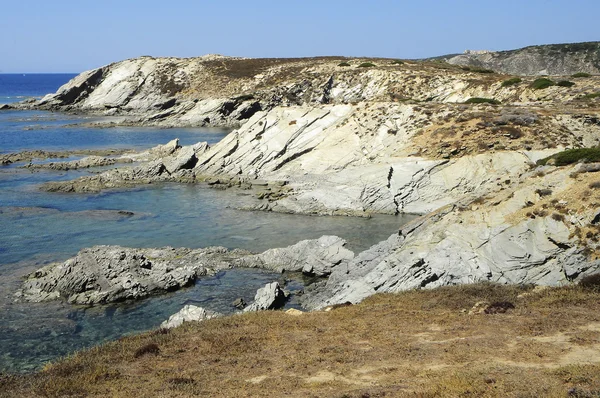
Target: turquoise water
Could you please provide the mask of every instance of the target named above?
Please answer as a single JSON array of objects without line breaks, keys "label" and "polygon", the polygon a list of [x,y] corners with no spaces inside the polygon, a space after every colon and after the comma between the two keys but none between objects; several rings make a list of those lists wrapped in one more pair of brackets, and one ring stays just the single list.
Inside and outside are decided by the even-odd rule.
[{"label": "turquoise water", "polygon": [[[95,171],[31,171],[16,164],[0,168],[0,313],[0,372],[23,372],[37,369],[44,363],[79,349],[128,334],[154,328],[188,302],[221,312],[232,312],[231,302],[240,296],[250,302],[257,289],[283,275],[257,270],[231,270],[200,281],[192,288],[132,303],[86,308],[72,306],[59,302],[34,304],[13,302],[13,295],[24,275],[50,262],[64,260],[76,254],[81,248],[102,244],[115,244],[134,247],[153,247],[170,246],[195,248],[216,245],[259,252],[274,247],[286,246],[301,240],[332,234],[348,239],[349,248],[357,252],[393,234],[409,217],[380,216],[369,219],[341,217],[316,217],[236,210],[254,200],[242,191],[224,191],[208,189],[197,185],[155,184],[129,190],[116,190],[95,194],[63,194],[42,192],[37,188],[42,182],[77,178]],[[75,123],[86,122],[91,119],[45,112],[0,111],[0,154],[30,149],[66,150],[88,148],[133,148],[141,150],[179,138],[184,145],[202,141],[216,143],[228,133],[224,130],[194,129],[112,128],[108,129],[73,127]],[[294,279],[287,286],[292,290],[302,289],[302,280]],[[120,215],[115,210],[125,210],[135,213],[131,217]]]}]

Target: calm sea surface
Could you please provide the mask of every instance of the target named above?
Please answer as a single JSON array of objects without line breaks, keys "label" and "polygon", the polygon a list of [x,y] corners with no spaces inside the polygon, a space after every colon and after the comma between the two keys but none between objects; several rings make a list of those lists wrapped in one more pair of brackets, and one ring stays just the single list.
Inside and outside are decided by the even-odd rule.
[{"label": "calm sea surface", "polygon": [[[230,302],[239,297],[251,302],[256,290],[266,283],[280,279],[281,275],[258,270],[230,270],[200,281],[189,289],[136,302],[90,308],[78,307],[59,302],[34,304],[13,302],[13,295],[24,275],[49,262],[66,260],[82,248],[102,244],[115,244],[134,247],[200,247],[219,245],[231,248],[238,247],[258,252],[269,248],[290,245],[300,240],[334,234],[347,239],[349,248],[356,252],[386,238],[410,218],[386,216],[364,219],[341,217],[314,217],[235,210],[250,200],[246,195],[208,189],[193,185],[161,184],[130,190],[110,191],[97,194],[61,194],[40,192],[37,187],[43,182],[76,178],[94,171],[31,171],[16,164],[0,168],[0,318],[0,372],[25,372],[37,369],[45,363],[76,350],[132,333],[154,328],[185,304],[192,303],[221,312],[233,312]],[[141,150],[179,138],[182,145],[204,141],[215,144],[229,132],[216,129],[84,128],[73,125],[93,119],[47,112],[17,111],[0,111],[0,154],[32,149],[65,150],[84,148],[130,148]],[[0,103],[9,103],[53,92],[75,75],[0,75]],[[134,217],[118,217],[106,210],[127,210],[135,213]],[[289,281],[289,289],[301,289],[303,280]]]}]

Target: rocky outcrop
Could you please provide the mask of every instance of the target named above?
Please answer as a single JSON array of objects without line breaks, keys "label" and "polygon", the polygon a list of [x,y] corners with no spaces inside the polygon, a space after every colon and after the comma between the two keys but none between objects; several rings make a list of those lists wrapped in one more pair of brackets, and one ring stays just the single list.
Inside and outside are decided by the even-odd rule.
[{"label": "rocky outcrop", "polygon": [[[179,146],[177,138],[167,144],[156,147],[141,153],[124,155],[113,159],[98,159],[98,162],[116,163],[137,162],[137,166],[109,170],[96,175],[80,177],[78,180],[49,182],[41,186],[42,190],[53,192],[96,192],[106,189],[131,186],[156,182],[181,182],[188,183],[196,181],[196,175],[192,170],[197,162],[197,157],[208,149],[208,145],[204,142],[184,147]],[[61,167],[64,169],[80,167],[83,160],[79,161],[55,164],[51,168]],[[42,168],[51,166],[38,166]]]},{"label": "rocky outcrop", "polygon": [[475,203],[466,202],[449,205],[403,226],[399,233],[361,253],[351,261],[335,268],[328,281],[307,289],[302,304],[312,309],[348,302],[357,303],[372,294],[486,281],[505,284],[531,284],[551,286],[571,283],[586,275],[600,271],[600,261],[590,254],[598,249],[597,238],[598,232],[593,224],[596,210],[580,203],[590,200],[585,188],[594,177],[580,175],[581,182],[569,177],[571,168],[557,170],[543,178],[535,178],[532,172],[516,188],[505,190]]},{"label": "rocky outcrop", "polygon": [[145,297],[157,293],[176,290],[192,284],[199,277],[213,274],[218,270],[230,267],[234,259],[249,253],[241,251],[232,251],[219,247],[192,250],[183,248],[139,249],[126,248],[118,246],[96,246],[91,248],[82,250],[74,257],[62,263],[52,264],[38,270],[28,276],[17,296],[26,300],[35,302],[63,298],[74,304],[100,304]]},{"label": "rocky outcrop", "polygon": [[67,162],[53,162],[42,164],[30,164],[25,167],[32,169],[72,170],[86,168],[101,167],[114,165],[118,163],[129,163],[133,161],[130,159],[123,159],[109,158],[98,156],[90,156],[80,159]]},{"label": "rocky outcrop", "polygon": [[247,256],[236,261],[236,265],[246,267],[255,267],[272,270],[279,272],[287,271],[292,272],[302,272],[309,275],[322,276],[328,276],[335,267],[349,261],[354,257],[354,253],[345,248],[346,241],[336,236],[324,236],[315,240],[305,240],[288,247],[271,249],[257,255]]},{"label": "rocky outcrop", "polygon": [[286,299],[286,295],[280,287],[278,282],[274,282],[264,286],[263,288],[258,289],[253,302],[244,309],[243,312],[248,312],[270,310],[278,309],[284,306]]},{"label": "rocky outcrop", "polygon": [[164,321],[160,326],[160,328],[165,329],[169,329],[177,327],[181,325],[185,322],[198,322],[222,316],[222,314],[212,311],[204,309],[204,308],[192,305],[186,305],[178,312],[170,316],[168,320]]},{"label": "rocky outcrop", "polygon": [[600,42],[590,42],[586,43],[577,43],[531,46],[516,50],[494,52],[490,51],[474,52],[468,52],[464,54],[444,57],[448,62],[453,64],[486,68],[505,73],[520,75],[569,75],[581,72],[596,74],[600,73]]},{"label": "rocky outcrop", "polygon": [[[4,154],[0,155],[0,165],[4,166],[20,162],[30,162],[36,159],[67,158],[73,156],[91,155],[89,157],[99,158],[100,157],[110,157],[105,159],[110,159],[131,151],[123,149],[122,150],[116,149],[101,149],[99,150],[85,150],[63,151],[53,151],[35,150]],[[122,158],[123,162],[127,162],[127,158],[126,156]],[[67,164],[72,162],[63,162]]]}]

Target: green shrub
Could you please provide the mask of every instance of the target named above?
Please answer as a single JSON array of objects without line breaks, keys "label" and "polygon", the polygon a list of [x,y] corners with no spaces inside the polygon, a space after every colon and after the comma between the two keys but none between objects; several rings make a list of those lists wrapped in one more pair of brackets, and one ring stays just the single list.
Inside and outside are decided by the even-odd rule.
[{"label": "green shrub", "polygon": [[575,85],[575,83],[570,81],[564,80],[557,82],[556,84],[557,86],[564,87],[571,87]]},{"label": "green shrub", "polygon": [[591,162],[596,162],[600,161],[600,148],[595,147],[593,148],[587,148],[569,149],[558,153],[537,161],[537,165],[545,165],[552,160],[555,166],[560,166],[568,165],[580,162],[586,163]]},{"label": "green shrub", "polygon": [[376,65],[370,62],[364,62],[357,66],[361,68],[375,67]]},{"label": "green shrub", "polygon": [[395,60],[390,64],[395,65],[402,65],[405,63],[401,60]]},{"label": "green shrub", "polygon": [[551,86],[552,86],[556,84],[551,80],[547,78],[538,78],[531,84],[531,88],[538,90],[545,89]]},{"label": "green shrub", "polygon": [[592,93],[586,94],[581,98],[585,99],[594,99],[600,97],[600,92],[595,92],[597,93]]},{"label": "green shrub", "polygon": [[338,66],[343,67],[347,67],[352,66],[347,62],[342,62],[338,64]]},{"label": "green shrub", "polygon": [[464,102],[466,103],[464,104],[480,104],[484,103],[493,104],[495,105],[500,104],[500,101],[490,98],[473,97]]},{"label": "green shrub", "polygon": [[580,73],[576,73],[571,76],[573,78],[584,78],[591,77],[592,75],[588,73],[582,72],[578,72]]},{"label": "green shrub", "polygon": [[476,67],[462,66],[461,69],[472,72],[477,73],[482,73],[486,74],[491,73],[495,73],[495,71],[488,69]]},{"label": "green shrub", "polygon": [[507,87],[518,84],[522,82],[522,79],[518,77],[514,77],[516,78],[513,78],[503,81],[501,85],[503,87]]}]

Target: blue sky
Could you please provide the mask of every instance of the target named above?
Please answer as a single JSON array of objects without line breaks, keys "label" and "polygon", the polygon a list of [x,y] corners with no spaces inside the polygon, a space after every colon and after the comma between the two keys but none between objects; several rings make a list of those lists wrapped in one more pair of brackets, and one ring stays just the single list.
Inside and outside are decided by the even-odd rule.
[{"label": "blue sky", "polygon": [[18,72],[78,72],[139,55],[191,57],[210,53],[254,57],[297,57],[323,55],[374,56],[397,58],[417,58],[460,52],[466,49],[511,49],[536,44],[600,40],[597,18],[600,14],[600,0],[506,0],[500,1],[478,0],[364,1],[312,0],[190,1],[64,0],[5,0],[0,8],[0,71],[5,73]]}]

